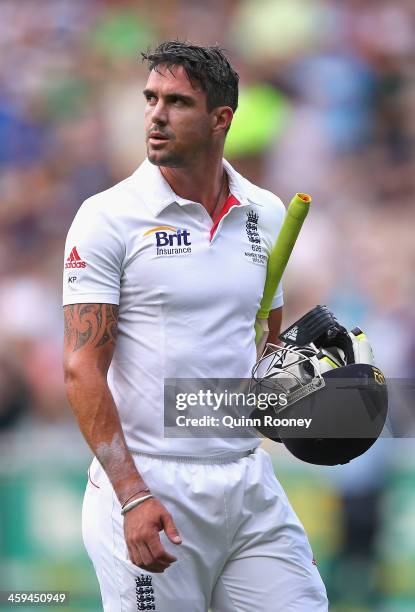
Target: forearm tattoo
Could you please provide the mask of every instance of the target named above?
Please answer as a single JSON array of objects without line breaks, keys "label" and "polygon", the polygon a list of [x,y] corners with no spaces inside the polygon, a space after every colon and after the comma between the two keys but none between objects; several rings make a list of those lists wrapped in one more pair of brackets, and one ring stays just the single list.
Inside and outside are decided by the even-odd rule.
[{"label": "forearm tattoo", "polygon": [[117,334],[118,306],[110,304],[75,304],[64,306],[64,313],[65,328],[64,337],[65,346],[73,351],[76,351],[86,345],[93,346],[97,348],[109,343],[115,343]]}]

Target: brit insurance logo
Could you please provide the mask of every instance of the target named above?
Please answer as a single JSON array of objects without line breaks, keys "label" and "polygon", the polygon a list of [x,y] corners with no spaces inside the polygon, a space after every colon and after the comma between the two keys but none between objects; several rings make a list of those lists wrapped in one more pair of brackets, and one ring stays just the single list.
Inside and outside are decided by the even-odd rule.
[{"label": "brit insurance logo", "polygon": [[157,226],[145,232],[143,237],[154,235],[156,252],[157,255],[178,255],[191,253],[191,248],[190,231],[183,228],[177,228],[170,226]]}]

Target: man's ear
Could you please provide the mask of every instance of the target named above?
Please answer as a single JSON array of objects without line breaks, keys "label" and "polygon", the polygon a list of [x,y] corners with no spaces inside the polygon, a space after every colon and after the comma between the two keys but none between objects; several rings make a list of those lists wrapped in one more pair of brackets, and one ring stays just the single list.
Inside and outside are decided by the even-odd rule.
[{"label": "man's ear", "polygon": [[227,106],[221,106],[214,109],[213,114],[213,132],[219,132],[228,130],[231,124],[233,117],[233,112],[231,108]]}]

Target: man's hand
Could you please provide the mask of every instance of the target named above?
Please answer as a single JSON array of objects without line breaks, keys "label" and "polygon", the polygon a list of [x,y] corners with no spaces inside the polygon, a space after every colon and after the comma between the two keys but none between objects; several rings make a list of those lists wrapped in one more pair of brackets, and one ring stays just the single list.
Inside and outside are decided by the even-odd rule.
[{"label": "man's hand", "polygon": [[124,518],[124,534],[131,561],[136,565],[144,570],[156,573],[162,573],[177,559],[165,550],[160,541],[159,532],[164,530],[168,538],[175,544],[181,544],[182,540],[171,516],[162,503],[153,497],[127,512]]},{"label": "man's hand", "polygon": [[282,307],[280,307],[270,311],[268,321],[269,332],[267,340],[268,343],[272,343],[278,345],[282,344],[279,338],[279,334],[281,333],[282,317]]}]

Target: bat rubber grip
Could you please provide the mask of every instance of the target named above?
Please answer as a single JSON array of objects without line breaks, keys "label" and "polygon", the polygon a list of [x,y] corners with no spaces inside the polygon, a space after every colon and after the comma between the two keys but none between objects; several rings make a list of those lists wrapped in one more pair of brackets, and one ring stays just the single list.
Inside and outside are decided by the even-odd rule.
[{"label": "bat rubber grip", "polygon": [[263,295],[258,313],[256,318],[263,319],[267,319],[276,290],[284,271],[303,223],[309,211],[310,204],[312,200],[311,196],[301,193],[297,193],[291,201],[289,206],[282,226],[276,242],[272,250],[268,260],[266,280]]}]

